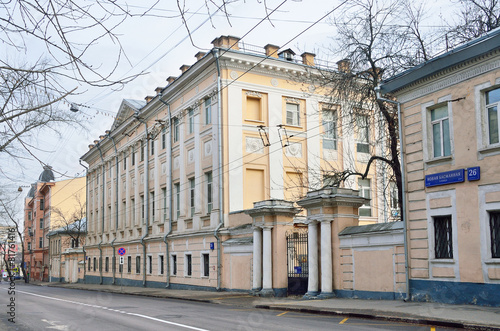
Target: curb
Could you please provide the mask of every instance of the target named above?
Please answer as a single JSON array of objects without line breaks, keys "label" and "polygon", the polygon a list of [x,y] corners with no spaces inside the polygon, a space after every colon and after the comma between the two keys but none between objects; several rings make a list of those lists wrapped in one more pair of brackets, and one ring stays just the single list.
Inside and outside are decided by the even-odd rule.
[{"label": "curb", "polygon": [[495,331],[500,331],[500,327],[496,327],[479,324],[453,321],[444,319],[423,317],[409,314],[399,313],[391,313],[395,315],[389,315],[390,312],[370,311],[365,311],[361,310],[357,311],[349,310],[334,310],[326,308],[317,308],[297,307],[265,305],[255,305],[255,308],[262,309],[288,311],[306,313],[323,315],[340,316],[369,319],[391,321],[397,321],[406,323],[447,327],[476,330]]}]

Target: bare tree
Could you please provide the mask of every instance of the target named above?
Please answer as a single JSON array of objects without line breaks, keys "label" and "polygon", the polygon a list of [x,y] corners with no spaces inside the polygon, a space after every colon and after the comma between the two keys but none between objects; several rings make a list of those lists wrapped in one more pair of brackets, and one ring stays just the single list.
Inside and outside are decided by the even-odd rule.
[{"label": "bare tree", "polygon": [[447,36],[447,48],[453,47],[481,36],[494,29],[500,26],[500,0],[457,0],[460,9],[457,18],[455,22],[448,23]]},{"label": "bare tree", "polygon": [[80,247],[83,243],[86,233],[86,205],[84,201],[82,201],[79,194],[73,194],[74,202],[72,211],[65,210],[55,207],[51,207],[51,221],[61,226],[56,230],[65,235],[65,243],[72,247]]}]

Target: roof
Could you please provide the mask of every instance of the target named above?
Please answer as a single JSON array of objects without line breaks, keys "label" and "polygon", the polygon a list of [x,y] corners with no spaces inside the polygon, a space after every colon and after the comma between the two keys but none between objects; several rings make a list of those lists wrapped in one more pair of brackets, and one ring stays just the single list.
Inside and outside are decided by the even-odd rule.
[{"label": "roof", "polygon": [[121,104],[117,115],[111,129],[113,130],[116,128],[121,124],[129,117],[135,113],[139,112],[139,110],[143,108],[147,103],[145,100],[125,99],[123,99]]},{"label": "roof", "polygon": [[47,182],[54,181],[55,179],[51,166],[46,165],[42,168],[44,169],[40,175],[38,181],[43,182]]},{"label": "roof", "polygon": [[430,76],[446,69],[486,54],[492,51],[500,49],[500,28],[496,28],[483,36],[475,39],[421,64],[383,81],[379,88],[382,94],[393,92],[404,88],[412,83]]},{"label": "roof", "polygon": [[380,223],[361,226],[354,226],[348,227],[342,230],[338,235],[352,235],[365,233],[382,232],[391,231],[396,230],[403,229],[404,225],[402,221],[396,222]]}]

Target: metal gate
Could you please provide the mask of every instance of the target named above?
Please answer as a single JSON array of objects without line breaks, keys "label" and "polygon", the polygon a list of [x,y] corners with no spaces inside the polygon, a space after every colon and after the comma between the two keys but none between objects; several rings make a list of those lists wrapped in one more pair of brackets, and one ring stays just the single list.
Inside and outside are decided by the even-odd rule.
[{"label": "metal gate", "polygon": [[294,229],[287,231],[286,235],[287,243],[287,257],[288,279],[288,295],[301,295],[307,293],[308,277],[308,237],[307,230]]}]

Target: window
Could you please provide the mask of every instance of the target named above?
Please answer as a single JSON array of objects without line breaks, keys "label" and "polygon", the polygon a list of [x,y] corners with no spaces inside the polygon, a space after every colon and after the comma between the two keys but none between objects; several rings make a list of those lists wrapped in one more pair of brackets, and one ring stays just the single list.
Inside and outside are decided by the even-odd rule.
[{"label": "window", "polygon": [[87,270],[90,271],[91,271],[91,261],[89,257],[88,259],[87,266]]},{"label": "window", "polygon": [[[369,199],[371,199],[371,192],[370,179],[358,179],[358,188],[360,196]],[[370,201],[360,207],[359,208],[359,216],[371,217],[372,215],[371,205],[371,201]]]},{"label": "window", "polygon": [[190,195],[190,216],[193,217],[195,210],[195,180],[194,178],[190,178],[189,181],[189,185],[190,191],[189,189]]},{"label": "window", "polygon": [[105,272],[108,272],[109,270],[109,257],[106,257],[105,260]]},{"label": "window", "polygon": [[43,229],[44,225],[44,219],[42,218],[40,218],[40,223],[39,221],[40,227],[40,229]]},{"label": "window", "polygon": [[452,229],[451,216],[433,216],[434,225],[434,229],[435,259],[453,259],[452,233]]},{"label": "window", "polygon": [[153,140],[151,140],[151,155],[154,155],[155,151],[154,149],[155,143],[154,145],[155,141]]},{"label": "window", "polygon": [[140,256],[136,256],[136,274],[140,274],[140,270],[141,258]]},{"label": "window", "polygon": [[43,237],[40,237],[39,240],[39,248],[42,248],[43,246]]},{"label": "window", "polygon": [[96,184],[99,185],[99,173],[97,173],[96,178]]},{"label": "window", "polygon": [[177,142],[179,139],[179,119],[175,118],[173,122],[173,138],[174,142]]},{"label": "window", "polygon": [[152,274],[152,257],[153,256],[149,255],[147,257],[147,264],[148,264],[147,266],[148,274]]},{"label": "window", "polygon": [[171,274],[175,276],[176,274],[177,276],[177,255],[171,255],[171,264],[172,270]]},{"label": "window", "polygon": [[246,111],[245,118],[251,120],[258,121],[262,121],[261,99],[261,98],[247,96],[246,101]]},{"label": "window", "polygon": [[167,220],[167,192],[166,188],[162,188],[163,204],[163,219],[164,221]]},{"label": "window", "polygon": [[28,242],[28,251],[31,251],[31,242]]},{"label": "window", "polygon": [[442,157],[451,155],[451,143],[449,125],[448,107],[446,105],[438,108],[432,109],[430,111],[432,131],[432,137],[433,157]]},{"label": "window", "polygon": [[207,253],[203,254],[202,255],[202,262],[203,260],[202,268],[203,266],[202,276],[207,277],[209,277],[209,254]]},{"label": "window", "polygon": [[32,212],[30,211],[28,211],[28,220],[31,221],[32,219]]},{"label": "window", "polygon": [[144,196],[142,195],[140,196],[141,206],[141,219],[144,223],[145,215],[145,205]]},{"label": "window", "polygon": [[300,124],[300,106],[299,104],[291,103],[286,103],[286,124],[289,125],[299,126]]},{"label": "window", "polygon": [[185,275],[187,276],[191,276],[192,274],[192,255],[190,254],[186,254],[185,257]]},{"label": "window", "polygon": [[128,256],[127,259],[127,272],[130,273],[131,273],[132,265],[132,261],[131,256]]},{"label": "window", "polygon": [[369,120],[368,116],[364,115],[358,115],[356,118],[356,123],[358,132],[357,133],[357,152],[362,153],[369,153]]},{"label": "window", "polygon": [[204,102],[205,108],[205,123],[206,125],[211,124],[212,111],[211,110],[211,98],[207,98],[209,99],[205,99],[205,104]]},{"label": "window", "polygon": [[95,256],[93,259],[93,271],[95,272],[97,268],[96,269],[97,265],[97,261]]},{"label": "window", "polygon": [[498,110],[500,103],[500,88],[499,88],[485,92],[486,102],[486,108],[488,119],[488,132],[489,144],[496,144],[500,142],[499,137],[499,127],[498,114]]},{"label": "window", "polygon": [[123,152],[123,170],[126,170],[127,161],[126,156],[125,152],[124,154]]},{"label": "window", "polygon": [[44,210],[44,199],[40,199],[40,210]]},{"label": "window", "polygon": [[131,216],[131,220],[130,218],[129,223],[133,220],[135,221],[136,219],[136,210],[135,199],[131,199],[132,211]]},{"label": "window", "polygon": [[144,161],[144,141],[141,140],[140,155],[140,161]]},{"label": "window", "polygon": [[194,131],[194,109],[193,111],[192,109],[188,111],[188,113],[189,123],[188,121],[189,129],[188,127],[189,134],[192,134]]},{"label": "window", "polygon": [[165,149],[166,147],[166,130],[164,127],[162,130],[162,149]]},{"label": "window", "polygon": [[162,275],[164,274],[164,257],[163,255],[159,255],[158,258],[158,264],[159,270],[159,274]]},{"label": "window", "polygon": [[135,164],[135,151],[132,147],[131,160],[131,165],[134,166]]},{"label": "window", "polygon": [[154,220],[155,214],[155,193],[154,191],[150,193],[151,205],[151,218],[153,218]]},{"label": "window", "polygon": [[212,196],[212,184],[213,186],[212,172],[207,172],[205,175],[206,179],[207,189],[207,213],[211,213],[213,205]]},{"label": "window", "polygon": [[394,217],[399,218],[399,201],[397,185],[395,182],[390,182],[389,186],[390,194],[390,198],[391,216]]},{"label": "window", "polygon": [[500,211],[490,211],[489,214],[490,229],[491,245],[491,250],[492,258],[500,258]]},{"label": "window", "polygon": [[330,149],[337,150],[337,124],[338,116],[336,110],[328,109],[323,109],[322,118],[322,123],[324,132],[323,135],[323,149]]},{"label": "window", "polygon": [[179,183],[175,183],[174,185],[175,191],[176,215],[176,219],[179,219],[180,215],[180,185]]}]

